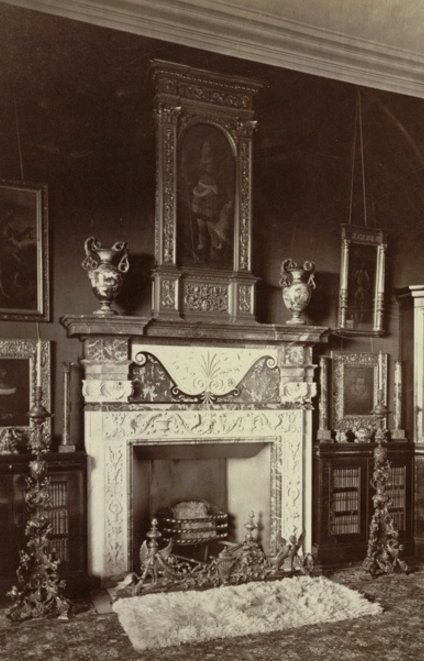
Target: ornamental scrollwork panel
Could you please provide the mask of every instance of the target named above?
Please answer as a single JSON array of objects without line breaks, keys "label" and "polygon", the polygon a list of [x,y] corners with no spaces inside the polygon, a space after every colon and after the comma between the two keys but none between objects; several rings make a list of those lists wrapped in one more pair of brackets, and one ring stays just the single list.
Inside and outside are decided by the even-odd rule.
[{"label": "ornamental scrollwork panel", "polygon": [[190,310],[194,311],[209,312],[223,312],[228,311],[229,300],[228,299],[228,285],[196,283],[186,282],[184,285],[184,306]]},{"label": "ornamental scrollwork panel", "polygon": [[128,359],[128,340],[121,338],[87,338],[84,342],[84,354],[87,359],[100,362],[107,361],[123,361]]},{"label": "ornamental scrollwork panel", "polygon": [[105,450],[105,491],[104,496],[105,500],[104,519],[105,562],[108,575],[118,574],[126,570],[126,523],[125,519],[127,495],[126,452],[126,446],[108,444]]},{"label": "ornamental scrollwork panel", "polygon": [[162,279],[161,286],[161,306],[164,308],[174,308],[176,304],[176,281],[172,279]]},{"label": "ornamental scrollwork panel", "polygon": [[238,308],[239,312],[244,313],[250,312],[252,307],[252,297],[253,291],[251,285],[239,285],[238,290]]},{"label": "ornamental scrollwork panel", "polygon": [[295,436],[301,434],[303,429],[303,410],[279,411],[270,411],[258,410],[250,411],[214,410],[198,411],[176,411],[168,409],[162,409],[153,411],[134,412],[126,411],[108,411],[103,414],[103,436],[108,440],[117,442],[123,439],[146,438],[159,439],[163,442],[173,439],[185,439],[199,442],[200,438],[211,436],[218,438],[225,437],[261,437],[269,435],[283,434]]},{"label": "ornamental scrollwork panel", "polygon": [[[199,404],[205,401],[205,393],[193,396],[188,395],[182,392],[157,358],[149,353],[144,352],[139,356],[137,364],[133,364],[131,370],[131,378],[133,385],[133,391],[132,402],[142,402]],[[267,405],[279,403],[279,372],[274,359],[264,356],[257,360],[242,379],[235,389],[221,396],[210,396],[210,403],[216,406],[225,403],[229,403],[233,406],[239,403],[257,405],[262,404]]]},{"label": "ornamental scrollwork panel", "polygon": [[255,363],[266,354],[268,361],[268,367],[277,366],[277,355],[275,349],[243,349],[221,348],[214,349],[201,347],[179,347],[177,352],[174,347],[158,345],[150,345],[145,347],[141,345],[133,345],[133,356],[136,364],[140,359],[144,364],[144,352],[151,354],[161,363],[179,390],[186,395],[194,396],[208,393],[213,396],[222,396],[234,391]]}]

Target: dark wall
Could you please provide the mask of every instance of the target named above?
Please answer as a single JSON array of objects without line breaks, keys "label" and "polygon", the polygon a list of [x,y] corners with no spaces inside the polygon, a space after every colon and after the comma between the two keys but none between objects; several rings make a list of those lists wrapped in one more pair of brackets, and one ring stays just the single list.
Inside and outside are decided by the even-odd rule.
[{"label": "dark wall", "polygon": [[[0,178],[29,180],[48,184],[50,201],[52,321],[42,325],[42,337],[54,340],[54,427],[57,435],[62,431],[62,360],[77,360],[80,342],[67,339],[59,320],[62,315],[90,313],[97,305],[82,265],[84,239],[92,233],[106,245],[125,238],[131,249],[131,272],[119,302],[122,310],[134,314],[150,314],[149,271],[153,264],[155,143],[149,70],[149,59],[157,57],[234,74],[251,75],[269,83],[255,101],[259,125],[254,144],[254,189],[253,272],[262,279],[258,288],[258,320],[279,323],[286,318],[279,285],[281,259],[315,260],[318,286],[309,309],[310,322],[335,327],[340,256],[340,223],[348,222],[357,88],[353,85],[213,54],[59,18],[0,5]],[[363,88],[362,95],[367,213],[367,224],[389,230],[387,318],[388,336],[381,340],[344,341],[343,348],[389,351],[397,358],[398,318],[391,294],[398,287],[423,281],[422,255],[424,247],[424,129],[422,100]],[[353,179],[352,223],[364,224],[359,151]],[[2,337],[35,337],[35,323],[0,322]]]}]

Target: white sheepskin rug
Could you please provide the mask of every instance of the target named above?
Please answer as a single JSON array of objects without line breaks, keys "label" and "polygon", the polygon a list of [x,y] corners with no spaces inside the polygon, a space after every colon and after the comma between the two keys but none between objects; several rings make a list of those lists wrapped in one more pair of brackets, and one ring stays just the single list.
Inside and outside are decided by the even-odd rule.
[{"label": "white sheepskin rug", "polygon": [[252,582],[236,586],[226,586],[200,591],[158,593],[120,599],[113,604],[114,611],[118,614],[119,620],[135,649],[139,651],[213,639],[276,631],[314,624],[379,614],[383,611],[379,604],[368,602],[364,596],[342,585],[333,582],[323,577],[300,576],[269,582]]}]

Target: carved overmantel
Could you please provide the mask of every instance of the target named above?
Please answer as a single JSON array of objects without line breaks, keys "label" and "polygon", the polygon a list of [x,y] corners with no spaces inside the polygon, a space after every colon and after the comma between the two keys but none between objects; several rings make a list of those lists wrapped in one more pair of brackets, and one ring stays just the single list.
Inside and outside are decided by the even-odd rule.
[{"label": "carved overmantel", "polygon": [[252,144],[256,122],[254,118],[253,99],[263,86],[261,81],[222,74],[162,60],[152,60],[152,73],[155,89],[154,101],[157,130],[155,241],[155,255],[157,266],[153,273],[153,315],[158,319],[179,319],[255,323],[255,284],[257,279],[251,272],[252,184]]},{"label": "carved overmantel", "polygon": [[[89,567],[93,574],[105,578],[122,574],[132,569],[133,524],[132,517],[132,466],[138,447],[212,444],[223,447],[229,444],[261,444],[269,448],[269,467],[265,482],[269,483],[269,529],[266,534],[269,548],[273,549],[279,535],[306,530],[305,549],[311,549],[312,497],[312,435],[311,426],[312,400],[316,393],[314,378],[313,345],[327,341],[327,329],[320,327],[286,327],[267,324],[243,327],[237,324],[192,324],[182,321],[173,323],[130,317],[104,318],[67,316],[62,321],[70,337],[79,337],[83,344],[85,420],[85,446],[89,459]],[[229,482],[229,491],[238,483],[235,475]]]}]

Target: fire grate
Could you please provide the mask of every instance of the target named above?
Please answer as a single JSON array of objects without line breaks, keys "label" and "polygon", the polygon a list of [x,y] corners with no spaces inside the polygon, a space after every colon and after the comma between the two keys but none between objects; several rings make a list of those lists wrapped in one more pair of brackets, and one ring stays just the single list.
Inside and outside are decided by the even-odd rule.
[{"label": "fire grate", "polygon": [[177,545],[193,545],[205,543],[216,540],[225,539],[228,535],[228,514],[218,507],[211,505],[205,501],[184,501],[168,509],[160,511],[157,516],[160,530],[164,540],[171,541]]}]

